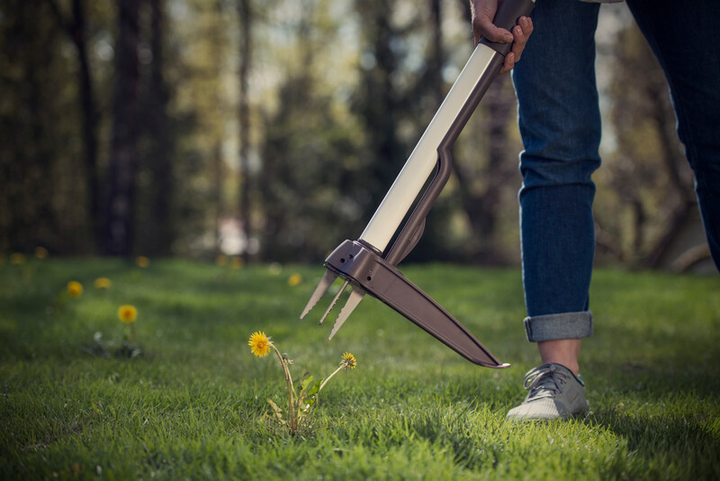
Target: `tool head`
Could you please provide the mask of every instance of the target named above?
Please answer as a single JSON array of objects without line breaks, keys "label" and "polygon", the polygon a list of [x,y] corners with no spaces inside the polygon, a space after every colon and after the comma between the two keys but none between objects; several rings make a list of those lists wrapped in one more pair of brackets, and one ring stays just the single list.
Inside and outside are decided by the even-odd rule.
[{"label": "tool head", "polygon": [[[347,240],[336,248],[326,260],[325,267],[328,269],[319,283],[299,318],[303,319],[307,314],[319,301],[338,277],[342,277],[345,280],[321,318],[319,323],[321,326],[351,281],[343,271],[336,268],[331,263],[338,263],[338,258],[340,264],[350,260],[353,256],[352,252],[348,252],[348,247],[352,245],[352,241]],[[366,293],[355,283],[353,283],[352,291],[346,303],[341,310],[335,322],[328,340],[330,341],[357,306]]]},{"label": "tool head", "polygon": [[[338,276],[334,273],[328,270],[325,273],[323,277],[313,293],[300,316],[300,319],[303,319],[307,314],[317,303],[321,299],[332,284]],[[322,320],[320,322],[322,325]]]},{"label": "tool head", "polygon": [[326,259],[325,265],[328,270],[313,294],[303,313],[303,318],[328,289],[335,279],[339,277],[344,279],[342,287],[334,297],[324,314],[321,323],[332,309],[349,284],[353,289],[345,305],[340,312],[330,334],[329,340],[335,335],[367,293],[378,299],[417,325],[465,358],[476,364],[493,368],[504,368],[509,366],[500,362],[460,323],[436,302],[406,278],[399,270],[361,242],[346,240]]}]

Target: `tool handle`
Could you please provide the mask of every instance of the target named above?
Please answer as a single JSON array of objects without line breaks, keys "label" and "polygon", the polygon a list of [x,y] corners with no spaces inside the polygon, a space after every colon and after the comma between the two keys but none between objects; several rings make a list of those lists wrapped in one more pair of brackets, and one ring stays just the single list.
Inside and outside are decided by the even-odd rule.
[{"label": "tool handle", "polygon": [[[504,55],[495,48],[503,49],[505,44],[492,45],[478,45],[450,90],[393,184],[358,240],[383,252],[436,166],[440,167],[435,178],[425,193],[402,232],[385,258],[395,266],[414,246],[415,232],[422,232],[418,227],[447,180],[451,169],[449,162],[438,161],[438,152],[451,147],[487,89],[503,65]],[[519,13],[529,13],[533,4],[533,0],[504,0],[497,15],[510,29],[517,20]]]},{"label": "tool handle", "polygon": [[[505,0],[499,6],[493,21],[496,26],[511,31],[521,17],[530,15],[535,5],[535,0]],[[478,42],[486,45],[504,56],[510,52],[512,45],[511,43],[504,43],[492,42],[484,37]]]}]

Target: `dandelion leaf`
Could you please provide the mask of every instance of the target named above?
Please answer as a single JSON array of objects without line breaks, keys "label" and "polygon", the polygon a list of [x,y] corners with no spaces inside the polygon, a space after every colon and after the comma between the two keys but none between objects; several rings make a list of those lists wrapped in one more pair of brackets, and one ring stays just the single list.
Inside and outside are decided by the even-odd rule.
[{"label": "dandelion leaf", "polygon": [[271,399],[267,399],[268,404],[269,403],[273,410],[276,416],[281,423],[285,423],[284,422],[282,415],[282,410],[278,407],[276,403],[274,403]]},{"label": "dandelion leaf", "polygon": [[307,401],[311,407],[316,402],[318,393],[323,380],[322,379],[317,381],[311,389],[307,393]]}]

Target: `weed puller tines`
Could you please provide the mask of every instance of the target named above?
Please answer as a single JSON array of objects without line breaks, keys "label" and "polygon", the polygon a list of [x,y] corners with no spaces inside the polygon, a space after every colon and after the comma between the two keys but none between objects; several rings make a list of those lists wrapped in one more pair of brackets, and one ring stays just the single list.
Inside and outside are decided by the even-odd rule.
[{"label": "weed puller tines", "polygon": [[[504,368],[510,366],[500,362],[461,324],[435,301],[411,282],[395,267],[415,247],[423,232],[427,214],[445,185],[451,172],[451,148],[503,64],[511,45],[494,43],[482,38],[388,192],[358,240],[346,240],[331,253],[324,263],[327,270],[301,315],[301,319],[309,312],[339,276],[345,281],[320,320],[321,324],[349,284],[353,289],[337,319],[329,337],[331,339],[367,293],[377,298],[473,363],[492,368]],[[515,26],[519,18],[530,14],[536,0],[504,0],[494,19],[495,24],[508,30]],[[428,186],[390,249],[385,249],[437,165],[436,175]]]}]

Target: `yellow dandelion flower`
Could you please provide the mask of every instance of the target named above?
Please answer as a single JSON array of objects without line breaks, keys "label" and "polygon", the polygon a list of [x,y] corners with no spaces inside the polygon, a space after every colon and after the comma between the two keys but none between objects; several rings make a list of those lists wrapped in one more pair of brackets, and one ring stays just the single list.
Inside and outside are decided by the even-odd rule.
[{"label": "yellow dandelion flower", "polygon": [[124,305],[119,308],[118,312],[118,316],[121,321],[125,323],[133,323],[137,316],[137,310],[134,306],[130,305]]},{"label": "yellow dandelion flower", "polygon": [[71,296],[75,298],[79,297],[83,292],[83,288],[82,284],[76,281],[72,281],[67,284],[67,290],[70,295]]},{"label": "yellow dandelion flower", "polygon": [[233,269],[240,269],[243,267],[244,263],[243,259],[240,257],[233,257],[232,260],[231,264]]},{"label": "yellow dandelion flower", "polygon": [[298,286],[302,281],[302,277],[299,273],[295,273],[288,278],[288,285],[292,287]]},{"label": "yellow dandelion flower", "polygon": [[95,288],[100,289],[107,289],[111,287],[112,283],[109,278],[103,277],[102,277],[95,280],[94,283]]},{"label": "yellow dandelion flower", "polygon": [[34,253],[35,257],[39,259],[43,259],[47,258],[49,253],[47,249],[43,247],[36,247],[34,251]]},{"label": "yellow dandelion flower", "polygon": [[13,265],[18,265],[23,263],[25,259],[24,255],[20,253],[12,253],[10,257],[10,263]]},{"label": "yellow dandelion flower", "polygon": [[146,268],[149,266],[150,262],[149,258],[144,256],[138,256],[136,259],[136,264],[141,268]]},{"label": "yellow dandelion flower", "polygon": [[227,256],[221,254],[217,256],[215,262],[217,266],[223,267],[227,265]]},{"label": "yellow dandelion flower", "polygon": [[357,366],[357,362],[355,356],[349,352],[345,352],[342,356],[342,359],[341,364],[343,364],[346,369],[353,369]]},{"label": "yellow dandelion flower", "polygon": [[264,332],[258,331],[251,335],[248,344],[251,348],[251,352],[258,357],[263,357],[270,353],[272,342],[271,344],[270,338],[266,336]]}]

